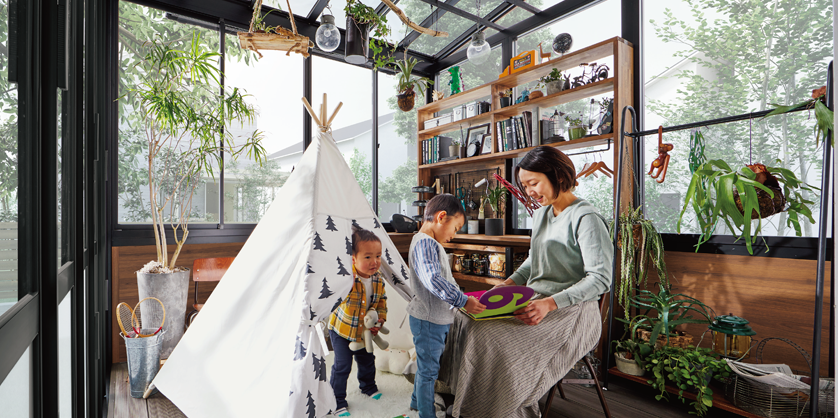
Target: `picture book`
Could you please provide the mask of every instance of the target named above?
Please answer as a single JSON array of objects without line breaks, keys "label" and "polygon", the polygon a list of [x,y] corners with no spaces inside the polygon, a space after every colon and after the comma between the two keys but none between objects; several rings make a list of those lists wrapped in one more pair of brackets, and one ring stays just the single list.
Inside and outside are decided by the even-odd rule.
[{"label": "picture book", "polygon": [[468,296],[473,296],[479,300],[481,304],[485,305],[486,309],[482,312],[478,314],[471,314],[466,312],[464,308],[459,308],[462,312],[471,318],[477,320],[484,320],[510,318],[514,317],[513,312],[528,305],[529,301],[535,294],[534,290],[525,286],[503,286],[486,291],[470,292],[465,294]]}]

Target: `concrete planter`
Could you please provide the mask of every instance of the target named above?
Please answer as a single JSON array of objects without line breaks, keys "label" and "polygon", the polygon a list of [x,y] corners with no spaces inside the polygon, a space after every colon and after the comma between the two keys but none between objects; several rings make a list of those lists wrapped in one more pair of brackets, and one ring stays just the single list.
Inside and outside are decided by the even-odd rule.
[{"label": "concrete planter", "polygon": [[645,370],[633,359],[630,360],[623,357],[624,353],[619,352],[615,354],[616,363],[618,370],[626,374],[636,376],[642,376],[645,374]]},{"label": "concrete planter", "polygon": [[164,334],[160,356],[161,359],[167,359],[185,332],[185,321],[190,275],[190,270],[167,274],[157,274],[137,273],[137,278],[139,298],[141,300],[147,297],[155,297],[162,302],[166,311],[166,317],[164,327]]}]

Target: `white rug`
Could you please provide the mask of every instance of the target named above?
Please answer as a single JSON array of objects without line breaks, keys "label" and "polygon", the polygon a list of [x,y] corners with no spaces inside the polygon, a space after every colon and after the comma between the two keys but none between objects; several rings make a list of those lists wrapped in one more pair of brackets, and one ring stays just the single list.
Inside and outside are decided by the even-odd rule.
[{"label": "white rug", "polygon": [[[409,407],[413,386],[403,375],[396,375],[376,370],[376,384],[382,395],[379,400],[375,400],[361,393],[357,376],[357,364],[353,362],[353,368],[347,383],[347,395],[348,409],[351,414],[351,418],[391,418],[405,416],[412,418],[418,418],[418,411],[410,411]],[[334,362],[334,352],[327,356],[327,364],[330,379],[332,366]]]}]

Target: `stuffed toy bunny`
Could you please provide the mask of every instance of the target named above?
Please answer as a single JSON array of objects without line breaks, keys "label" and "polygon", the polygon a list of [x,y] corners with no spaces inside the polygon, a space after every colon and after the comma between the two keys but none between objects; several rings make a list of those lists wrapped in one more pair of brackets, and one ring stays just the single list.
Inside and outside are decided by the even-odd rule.
[{"label": "stuffed toy bunny", "polygon": [[[366,313],[363,322],[363,343],[357,341],[349,343],[349,350],[356,351],[365,347],[368,353],[373,353],[373,340],[382,350],[389,348],[389,343],[384,340],[380,335],[373,336],[371,331],[368,329],[378,326],[378,313],[373,308]],[[385,326],[380,326],[379,334],[388,334],[389,330]]]}]

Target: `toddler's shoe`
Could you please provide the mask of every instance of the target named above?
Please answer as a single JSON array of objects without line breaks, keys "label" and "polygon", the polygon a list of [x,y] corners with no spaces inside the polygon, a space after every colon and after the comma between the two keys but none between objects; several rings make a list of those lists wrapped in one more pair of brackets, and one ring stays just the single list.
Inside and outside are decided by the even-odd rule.
[{"label": "toddler's shoe", "polygon": [[380,391],[376,391],[376,392],[370,395],[367,396],[369,396],[373,399],[375,400],[379,400],[381,398],[382,394]]},{"label": "toddler's shoe", "polygon": [[339,409],[335,411],[334,416],[343,417],[347,417],[351,416],[350,412],[348,411],[346,407],[342,407],[344,408],[339,408]]}]

